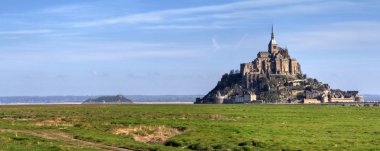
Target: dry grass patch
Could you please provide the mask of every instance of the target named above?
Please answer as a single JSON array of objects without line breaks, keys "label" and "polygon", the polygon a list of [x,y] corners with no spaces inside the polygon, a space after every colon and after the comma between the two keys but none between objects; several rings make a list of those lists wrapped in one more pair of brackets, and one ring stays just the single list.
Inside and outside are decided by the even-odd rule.
[{"label": "dry grass patch", "polygon": [[231,121],[235,121],[241,118],[242,117],[230,117],[219,114],[209,114],[205,116],[207,117],[206,118],[210,120],[224,120]]},{"label": "dry grass patch", "polygon": [[224,116],[219,114],[210,114],[209,116],[208,114],[208,119],[215,120],[219,120],[228,119]]},{"label": "dry grass patch", "polygon": [[9,117],[5,117],[1,119],[5,120],[18,121],[31,121],[36,119],[33,118],[17,118]]},{"label": "dry grass patch", "polygon": [[160,126],[155,126],[137,125],[139,126],[135,126],[126,128],[118,128],[114,129],[113,133],[119,135],[131,135],[134,139],[136,141],[147,143],[162,143],[166,141],[168,139],[177,135],[184,133],[184,131],[173,128],[170,128],[162,125]]},{"label": "dry grass patch", "polygon": [[65,122],[59,119],[55,120],[46,120],[38,122],[37,122],[33,125],[38,126],[58,126],[69,127],[73,126],[73,124]]}]

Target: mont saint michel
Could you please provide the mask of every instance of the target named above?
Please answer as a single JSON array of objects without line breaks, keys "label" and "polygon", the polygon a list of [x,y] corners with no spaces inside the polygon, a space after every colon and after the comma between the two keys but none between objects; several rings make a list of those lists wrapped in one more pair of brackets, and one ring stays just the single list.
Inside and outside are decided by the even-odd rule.
[{"label": "mont saint michel", "polygon": [[309,77],[305,74],[303,74],[300,63],[294,58],[290,56],[288,48],[282,48],[276,40],[273,25],[272,28],[271,38],[269,42],[267,51],[262,51],[257,54],[257,58],[250,62],[240,64],[240,71],[236,70],[237,71],[232,70],[229,74],[224,74],[215,88],[210,91],[207,95],[202,98],[197,98],[195,104],[228,104],[251,103],[294,103],[317,104],[321,103],[348,102],[364,102],[364,98],[358,95],[359,91],[343,91],[339,89],[331,89],[329,85],[321,82],[316,79]]},{"label": "mont saint michel", "polygon": [[380,151],[380,16],[380,0],[216,0],[19,0],[0,0],[0,151],[202,151]]}]

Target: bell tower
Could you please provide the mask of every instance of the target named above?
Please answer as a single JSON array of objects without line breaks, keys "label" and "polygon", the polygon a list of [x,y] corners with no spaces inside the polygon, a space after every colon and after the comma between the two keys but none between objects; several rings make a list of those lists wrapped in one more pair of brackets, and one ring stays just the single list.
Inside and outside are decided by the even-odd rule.
[{"label": "bell tower", "polygon": [[272,30],[270,43],[268,45],[268,49],[269,53],[274,54],[276,54],[279,50],[278,45],[275,39],[274,31],[274,27],[272,23]]}]

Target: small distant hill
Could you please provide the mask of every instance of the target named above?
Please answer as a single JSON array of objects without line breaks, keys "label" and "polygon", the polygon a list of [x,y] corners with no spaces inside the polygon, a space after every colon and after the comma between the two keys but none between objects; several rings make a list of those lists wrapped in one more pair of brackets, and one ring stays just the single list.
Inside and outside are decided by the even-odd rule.
[{"label": "small distant hill", "polygon": [[94,99],[92,98],[88,99],[81,104],[130,104],[134,103],[130,100],[121,95],[116,95],[118,96],[102,96]]}]

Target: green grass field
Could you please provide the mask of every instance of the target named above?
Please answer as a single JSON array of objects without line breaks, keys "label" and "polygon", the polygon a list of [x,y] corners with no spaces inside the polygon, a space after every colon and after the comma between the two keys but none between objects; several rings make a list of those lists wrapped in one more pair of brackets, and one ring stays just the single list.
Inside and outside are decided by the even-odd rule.
[{"label": "green grass field", "polygon": [[41,105],[39,106],[0,106],[0,150],[305,150],[380,150],[380,107],[355,107],[308,105]]}]

